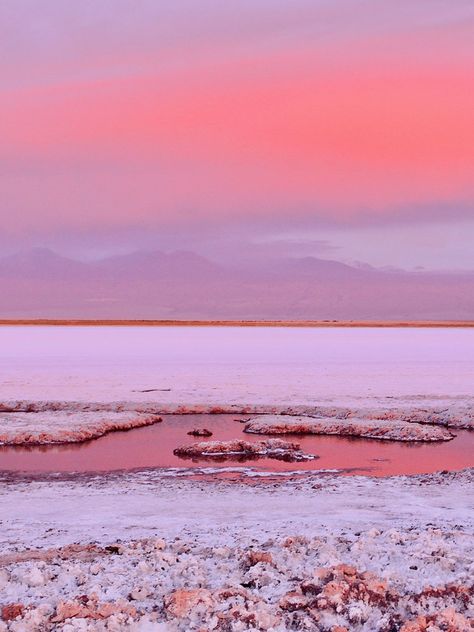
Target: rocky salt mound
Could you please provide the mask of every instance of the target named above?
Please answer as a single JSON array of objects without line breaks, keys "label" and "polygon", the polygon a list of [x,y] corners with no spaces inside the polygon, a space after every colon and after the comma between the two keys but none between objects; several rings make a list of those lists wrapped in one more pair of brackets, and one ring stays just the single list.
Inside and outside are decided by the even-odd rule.
[{"label": "rocky salt mound", "polygon": [[206,428],[194,428],[194,429],[188,432],[187,434],[192,436],[196,436],[207,437],[212,436],[212,432]]},{"label": "rocky salt mound", "polygon": [[280,415],[263,415],[249,420],[244,427],[244,432],[256,434],[267,434],[271,435],[294,434],[331,435],[349,436],[382,440],[419,442],[446,441],[453,439],[455,435],[445,428],[436,427],[403,421],[398,419],[364,419],[351,417],[342,419],[330,417],[317,418],[302,416]]},{"label": "rocky salt mound", "polygon": [[289,461],[305,461],[317,458],[315,455],[307,454],[301,451],[299,444],[275,439],[268,439],[268,440],[256,442],[250,442],[241,440],[221,441],[212,441],[200,442],[174,449],[174,454],[181,457],[194,458],[224,458],[247,457],[251,458],[260,457]]},{"label": "rocky salt mound", "polygon": [[7,445],[33,445],[75,443],[97,438],[110,432],[135,428],[151,425],[161,421],[161,417],[154,414],[146,414],[131,412],[81,411],[61,411],[50,410],[42,412],[0,412],[0,444]]}]

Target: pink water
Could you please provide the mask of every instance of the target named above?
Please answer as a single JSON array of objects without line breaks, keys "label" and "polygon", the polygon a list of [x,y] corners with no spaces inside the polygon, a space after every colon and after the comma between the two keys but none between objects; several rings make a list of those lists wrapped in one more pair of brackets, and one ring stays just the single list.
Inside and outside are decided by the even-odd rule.
[{"label": "pink water", "polygon": [[265,458],[253,459],[183,459],[172,454],[175,447],[201,440],[187,435],[188,430],[198,427],[206,427],[214,433],[211,439],[225,440],[239,438],[249,441],[259,441],[264,437],[242,433],[243,426],[231,415],[164,416],[164,421],[157,425],[124,432],[117,432],[84,444],[25,448],[0,447],[0,470],[35,472],[74,472],[125,470],[148,468],[199,468],[212,466],[224,470],[230,467],[249,467],[258,472],[288,472],[314,470],[339,470],[347,474],[368,474],[376,476],[425,473],[441,470],[455,470],[474,465],[474,432],[460,431],[456,439],[450,442],[410,444],[371,440],[315,436],[287,438],[299,442],[305,452],[318,455],[318,459],[312,461],[292,463]]}]

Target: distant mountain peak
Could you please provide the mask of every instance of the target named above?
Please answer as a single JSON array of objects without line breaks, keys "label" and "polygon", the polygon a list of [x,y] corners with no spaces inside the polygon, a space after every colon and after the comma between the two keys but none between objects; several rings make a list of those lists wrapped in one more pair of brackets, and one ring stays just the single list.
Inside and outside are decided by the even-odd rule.
[{"label": "distant mountain peak", "polygon": [[42,276],[59,276],[63,277],[76,274],[86,268],[86,264],[61,255],[46,247],[33,247],[33,248],[4,257],[0,259],[0,273],[7,274],[11,276],[38,278]]},{"label": "distant mountain peak", "polygon": [[474,273],[455,274],[397,271],[352,266],[342,262],[308,256],[267,261],[248,267],[245,261],[237,260],[232,268],[227,268],[191,251],[164,252],[155,250],[141,250],[85,263],[59,255],[48,248],[39,247],[0,259],[0,312],[2,316],[122,318],[298,319],[309,320],[336,319],[472,319],[474,314]]},{"label": "distant mountain peak", "polygon": [[40,246],[36,246],[29,249],[17,252],[17,253],[4,257],[3,260],[44,260],[61,259],[65,258],[60,255],[49,248]]}]

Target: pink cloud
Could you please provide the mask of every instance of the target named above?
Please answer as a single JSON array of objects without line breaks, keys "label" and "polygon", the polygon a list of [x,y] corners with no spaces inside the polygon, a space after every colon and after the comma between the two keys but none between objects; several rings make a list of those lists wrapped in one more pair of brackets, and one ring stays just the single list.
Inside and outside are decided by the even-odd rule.
[{"label": "pink cloud", "polygon": [[[23,87],[5,89],[0,104],[0,124],[3,208],[14,215],[8,229],[20,231],[104,229],[130,225],[179,226],[202,222],[298,217],[340,222],[390,220],[402,216],[421,216],[420,208],[438,208],[451,215],[471,213],[473,200],[474,128],[473,66],[467,44],[473,25],[459,12],[450,14],[440,2],[427,20],[424,3],[401,3],[397,11],[381,10],[379,2],[371,4],[373,10],[356,17],[345,2],[340,9],[300,2],[298,14],[276,5],[258,14],[247,4],[232,30],[234,10],[213,12],[208,7],[201,23],[205,37],[190,22],[167,6],[170,35],[143,19],[148,10],[155,16],[152,3],[146,3],[147,11],[128,28],[125,20],[104,35],[96,16],[84,16],[79,22],[56,4],[56,20],[46,21],[44,38],[52,46],[39,48],[40,81],[26,80]],[[18,68],[35,68],[34,47],[18,61]],[[78,38],[77,24],[92,36],[90,48]],[[273,17],[270,27],[263,18],[270,13]],[[67,34],[75,36],[68,48]],[[186,44],[184,34],[193,35]]]}]

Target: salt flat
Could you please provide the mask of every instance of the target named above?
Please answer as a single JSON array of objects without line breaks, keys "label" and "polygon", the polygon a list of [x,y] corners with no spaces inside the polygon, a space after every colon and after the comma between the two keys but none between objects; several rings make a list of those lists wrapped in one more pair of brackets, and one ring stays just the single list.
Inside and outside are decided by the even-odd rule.
[{"label": "salt flat", "polygon": [[[463,623],[452,630],[468,630],[474,613],[473,587],[474,519],[473,470],[464,473],[382,479],[329,477],[254,486],[233,483],[166,480],[151,472],[69,480],[3,483],[1,495],[2,516],[1,535],[4,601],[22,605],[21,628],[9,623],[11,630],[57,629],[72,630],[148,630],[253,629],[281,631],[288,629],[355,630],[379,630],[400,629],[424,613],[445,611]],[[320,583],[318,612],[304,588],[310,581]],[[357,578],[357,589],[347,590],[348,577]],[[343,564],[349,567],[347,578],[338,567]]]},{"label": "salt flat", "polygon": [[[163,477],[157,470],[95,474],[51,474],[26,478],[5,472],[1,481],[0,582],[3,631],[76,630],[184,631],[317,630],[324,632],[472,632],[474,625],[474,496],[472,468],[465,471],[378,479],[311,474],[297,480],[286,477],[242,482]],[[308,407],[344,416],[363,411],[371,419],[383,412],[385,420],[411,418],[413,422],[446,427],[451,432],[472,426],[474,355],[474,330],[391,330],[258,329],[219,328],[219,333],[207,328],[67,328],[0,329],[3,357],[0,381],[2,407],[12,406],[18,414],[42,414],[55,405],[63,424],[64,412],[101,413],[219,410],[275,413],[285,408],[304,414]]]},{"label": "salt flat", "polygon": [[163,403],[207,404],[258,403],[291,405],[333,402],[350,405],[380,401],[396,403],[430,399],[442,405],[472,396],[474,377],[474,329],[372,329],[290,328],[188,327],[143,328],[125,327],[0,327],[0,346],[2,353],[0,372],[1,400],[159,401]]}]

